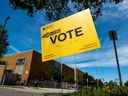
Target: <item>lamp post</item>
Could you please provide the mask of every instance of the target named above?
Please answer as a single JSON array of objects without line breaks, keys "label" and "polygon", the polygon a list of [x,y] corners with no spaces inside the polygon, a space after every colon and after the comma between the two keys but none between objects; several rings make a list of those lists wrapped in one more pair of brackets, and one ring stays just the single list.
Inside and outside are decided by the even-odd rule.
[{"label": "lamp post", "polygon": [[112,40],[114,48],[116,60],[118,72],[119,79],[120,83],[119,81],[121,87],[122,85],[122,81],[120,67],[119,62],[117,49],[116,44],[116,40],[118,40],[117,34],[116,31],[112,30],[110,32],[109,30],[109,35],[111,40]]}]

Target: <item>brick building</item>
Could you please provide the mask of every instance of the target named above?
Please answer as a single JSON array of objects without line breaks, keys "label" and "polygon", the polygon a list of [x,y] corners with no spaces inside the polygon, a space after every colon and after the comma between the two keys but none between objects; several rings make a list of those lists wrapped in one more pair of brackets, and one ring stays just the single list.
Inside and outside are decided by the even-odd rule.
[{"label": "brick building", "polygon": [[[58,81],[63,78],[63,81],[68,82],[74,82],[74,69],[71,68],[64,64],[63,65],[62,77],[60,76],[61,74],[61,64],[58,62],[54,60],[49,61],[45,62],[42,63],[41,56],[42,55],[38,52],[31,50],[33,51],[28,51],[20,53],[17,53],[13,55],[4,56],[1,60],[6,62],[6,65],[0,65],[0,82],[2,83],[4,82],[6,84],[14,82],[14,83],[19,82],[25,84],[27,84],[34,81],[43,81],[47,80],[52,81]],[[80,80],[82,80],[82,77],[83,73],[81,71],[77,70],[78,75],[79,73]]]}]

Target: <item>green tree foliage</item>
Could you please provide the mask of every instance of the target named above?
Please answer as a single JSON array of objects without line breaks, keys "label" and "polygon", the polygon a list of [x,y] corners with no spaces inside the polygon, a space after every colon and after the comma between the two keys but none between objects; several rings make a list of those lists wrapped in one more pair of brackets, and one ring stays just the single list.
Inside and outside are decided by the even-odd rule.
[{"label": "green tree foliage", "polygon": [[[7,19],[4,20],[4,24],[0,24],[0,58],[6,53],[7,48],[9,44],[8,43],[7,36],[8,38],[7,34],[7,30],[6,29],[7,21],[11,18],[9,16],[5,18]],[[7,62],[3,61],[0,60],[0,64],[5,65],[6,63]]]},{"label": "green tree foliage", "polygon": [[71,12],[70,8],[71,9],[69,5],[69,1],[70,2],[76,6],[73,8],[77,10],[75,11],[79,11],[87,8],[90,8],[92,11],[94,19],[98,17],[97,16],[101,15],[102,6],[103,6],[105,2],[111,2],[117,4],[121,2],[123,0],[9,0],[10,4],[13,9],[19,9],[26,10],[29,16],[32,16],[34,12],[38,11],[39,10],[44,10],[46,13],[49,19],[54,20],[61,18],[65,16],[70,12],[71,14]]},{"label": "green tree foliage", "polygon": [[60,82],[61,80],[61,74],[60,69],[59,69],[55,67],[52,69],[52,74],[51,75],[54,81]]},{"label": "green tree foliage", "polygon": [[127,80],[124,84],[124,85],[128,87],[128,82]]},{"label": "green tree foliage", "polygon": [[111,81],[113,80],[109,81],[106,85],[107,86],[114,87],[112,86],[117,86],[118,85],[116,81]]},{"label": "green tree foliage", "polygon": [[4,54],[6,53],[7,45],[8,47],[7,35],[7,31],[2,24],[1,26],[0,24],[0,59],[3,55]]},{"label": "green tree foliage", "polygon": [[123,87],[115,86],[114,85],[112,89],[110,89],[106,86],[102,87],[103,88],[99,87],[97,88],[93,88],[87,87],[89,88],[83,88],[80,90],[72,94],[68,94],[65,96],[128,96],[128,87]]},{"label": "green tree foliage", "polygon": [[86,72],[83,76],[83,85],[88,85],[86,84],[90,85],[93,85],[94,81],[94,77],[93,77],[87,73]]},{"label": "green tree foliage", "polygon": [[82,83],[83,86],[96,87],[102,87],[103,86],[103,82],[99,79],[96,79],[92,76],[87,73],[86,72],[83,76],[83,85]]}]

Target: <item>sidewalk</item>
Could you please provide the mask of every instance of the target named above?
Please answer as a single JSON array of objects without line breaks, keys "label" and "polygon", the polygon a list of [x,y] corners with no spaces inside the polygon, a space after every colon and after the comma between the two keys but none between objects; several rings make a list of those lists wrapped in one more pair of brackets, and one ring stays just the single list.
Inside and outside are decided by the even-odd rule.
[{"label": "sidewalk", "polygon": [[18,86],[0,86],[2,88],[4,88],[13,90],[23,92],[35,93],[44,94],[51,94],[51,93],[55,94],[59,93],[57,94],[62,93],[72,93],[76,91],[77,90],[69,89],[63,89],[49,88],[44,88],[36,87],[32,87]]}]

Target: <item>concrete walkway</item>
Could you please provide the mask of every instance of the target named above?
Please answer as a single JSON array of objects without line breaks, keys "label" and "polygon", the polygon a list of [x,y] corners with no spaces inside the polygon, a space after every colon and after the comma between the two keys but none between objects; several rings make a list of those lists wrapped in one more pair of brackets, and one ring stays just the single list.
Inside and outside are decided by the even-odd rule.
[{"label": "concrete walkway", "polygon": [[[57,96],[55,95],[51,95],[54,94],[59,94],[64,93],[62,94],[72,93],[76,91],[77,90],[69,89],[63,89],[49,88],[44,88],[34,87],[30,87],[16,86],[11,86],[13,87],[9,86],[0,86],[0,88],[1,92],[0,93],[2,93],[3,91],[3,94],[7,94],[6,95],[2,95],[0,94],[0,96],[12,96],[12,95],[7,95],[9,93],[9,94],[13,94],[13,95],[14,96],[15,96],[16,93],[16,96],[40,96],[44,96],[44,94],[52,94],[50,95],[46,95],[49,96]],[[36,95],[31,95],[34,94]]]}]

